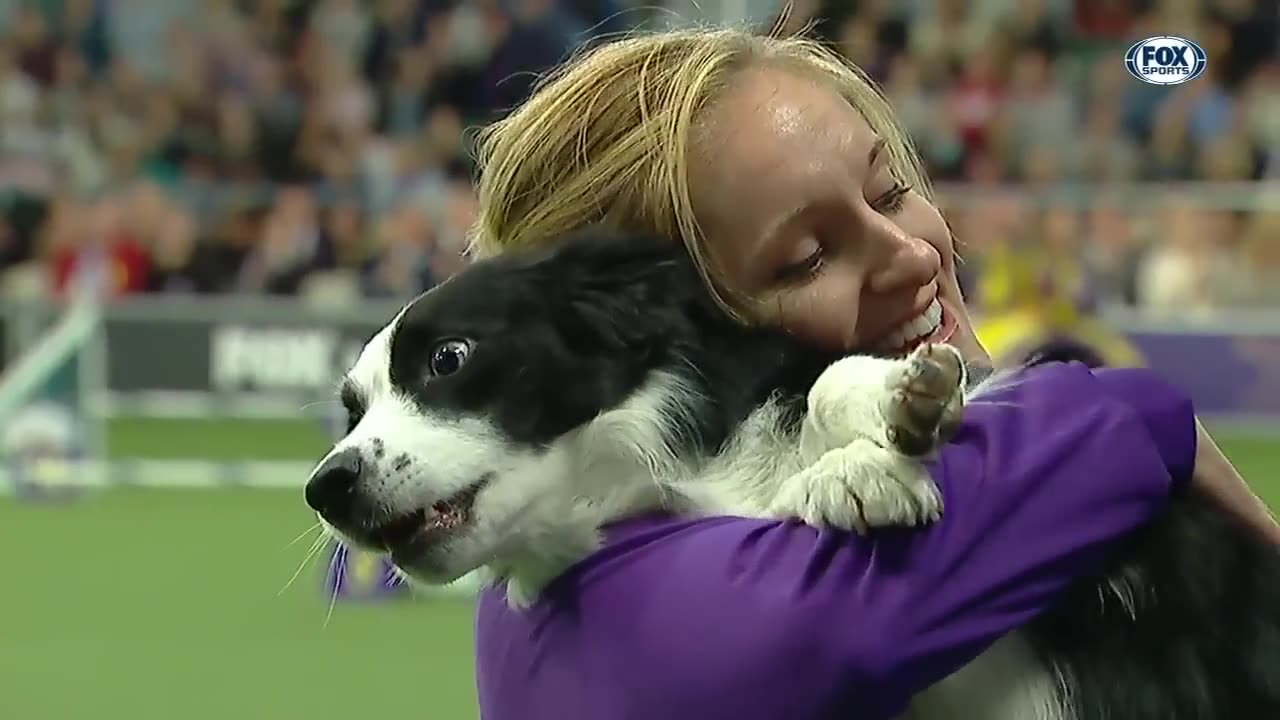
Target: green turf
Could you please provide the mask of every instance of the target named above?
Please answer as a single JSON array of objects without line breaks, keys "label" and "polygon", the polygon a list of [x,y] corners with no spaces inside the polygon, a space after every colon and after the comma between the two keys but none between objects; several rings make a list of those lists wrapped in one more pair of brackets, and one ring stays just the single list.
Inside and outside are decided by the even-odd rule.
[{"label": "green turf", "polygon": [[[105,424],[108,454],[113,457],[167,459],[200,458],[215,460],[260,459],[312,459],[323,453],[331,440],[319,421],[308,419],[251,419],[239,420],[208,418],[170,419],[128,417],[112,419]],[[1233,427],[1230,431],[1214,432],[1226,449],[1239,455],[1238,463],[1250,463],[1252,458],[1267,454],[1268,445],[1280,447],[1275,431],[1252,435]],[[1275,457],[1280,458],[1280,450],[1274,450]]]},{"label": "green turf", "polygon": [[1224,452],[1232,461],[1244,477],[1253,483],[1258,493],[1274,508],[1280,509],[1280,441],[1274,434],[1266,433],[1250,434],[1237,431],[1232,433],[1218,432],[1210,428],[1211,432]]},{"label": "green turf", "polygon": [[[0,499],[0,719],[41,720],[229,720],[314,720],[397,717],[461,720],[476,717],[471,668],[471,610],[465,601],[437,600],[395,604],[339,605],[327,624],[317,567],[304,574],[288,592],[276,596],[304,555],[306,542],[284,547],[312,521],[296,490],[110,490],[65,506],[39,506]],[[116,456],[192,456],[202,447],[220,457],[304,457],[323,448],[323,436],[309,438],[303,425],[216,423],[196,425],[130,423],[112,427]],[[1280,446],[1273,438],[1223,434],[1220,442],[1248,478],[1275,480],[1258,487],[1274,506],[1280,507]]]},{"label": "green turf", "polygon": [[117,418],[106,423],[106,439],[108,454],[118,458],[178,459],[201,458],[216,460],[259,459],[302,459],[317,458],[325,451],[330,440],[318,420],[266,420]]},{"label": "green turf", "polygon": [[305,553],[306,543],[284,546],[313,521],[296,492],[265,490],[114,490],[65,506],[18,505],[0,498],[0,718],[19,720],[225,720],[395,718],[468,719],[476,716],[471,665],[471,608],[464,600],[338,605],[327,623],[318,567],[277,596]]}]

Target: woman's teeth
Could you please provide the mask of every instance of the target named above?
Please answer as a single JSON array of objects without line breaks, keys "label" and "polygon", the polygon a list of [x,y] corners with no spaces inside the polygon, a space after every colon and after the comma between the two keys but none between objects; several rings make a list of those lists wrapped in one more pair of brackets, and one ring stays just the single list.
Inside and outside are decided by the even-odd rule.
[{"label": "woman's teeth", "polygon": [[887,336],[878,345],[878,349],[892,351],[908,348],[935,333],[940,327],[943,313],[940,302],[935,298],[925,311]]}]

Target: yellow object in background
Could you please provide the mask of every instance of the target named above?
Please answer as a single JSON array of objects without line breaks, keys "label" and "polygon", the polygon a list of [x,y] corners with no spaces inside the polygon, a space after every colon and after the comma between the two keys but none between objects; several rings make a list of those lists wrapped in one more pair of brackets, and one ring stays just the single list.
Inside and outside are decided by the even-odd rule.
[{"label": "yellow object in background", "polygon": [[1070,318],[1061,315],[1061,307],[1055,308],[1058,312],[1046,312],[1044,307],[1016,309],[984,317],[977,322],[976,331],[979,339],[990,354],[997,368],[1019,365],[1048,344],[1065,341],[1085,346],[1101,357],[1105,365],[1112,367],[1138,367],[1146,364],[1140,353],[1129,340],[1094,317],[1074,312]]},{"label": "yellow object in background", "polygon": [[990,312],[998,313],[1037,304],[1040,294],[1036,286],[1034,265],[1025,254],[1017,251],[1010,243],[1003,242],[994,245],[983,253],[981,260],[982,273],[978,283],[978,292],[983,308]]},{"label": "yellow object in background", "polygon": [[984,272],[978,283],[983,310],[976,327],[978,336],[998,367],[1019,365],[1047,345],[1068,343],[1081,345],[1092,350],[1108,367],[1139,367],[1145,363],[1138,350],[1123,336],[1081,308],[1076,296],[1083,280],[1083,270],[1075,260],[1006,244],[994,246],[982,259]]}]

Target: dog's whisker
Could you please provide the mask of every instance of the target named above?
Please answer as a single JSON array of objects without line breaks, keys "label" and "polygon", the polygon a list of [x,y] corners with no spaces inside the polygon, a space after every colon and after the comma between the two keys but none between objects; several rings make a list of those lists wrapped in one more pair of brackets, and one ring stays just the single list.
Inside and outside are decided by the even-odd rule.
[{"label": "dog's whisker", "polygon": [[302,560],[292,575],[283,587],[277,592],[277,597],[281,596],[288,590],[301,574],[306,567],[310,564],[326,544],[326,536],[320,535],[313,540]]},{"label": "dog's whisker", "polygon": [[282,548],[282,550],[286,550],[292,547],[309,535],[322,527],[321,523],[318,521],[304,530]]},{"label": "dog's whisker", "polygon": [[310,402],[303,405],[299,408],[299,412],[304,412],[318,407],[339,405],[341,401],[333,399],[327,399],[325,400],[319,400]]},{"label": "dog's whisker", "polygon": [[[339,590],[344,581],[345,569],[346,564],[345,559],[348,556],[335,552],[330,559],[329,572],[333,577],[333,586],[331,590],[326,615],[322,627],[327,629],[333,614]],[[339,560],[340,556],[343,560]]]}]

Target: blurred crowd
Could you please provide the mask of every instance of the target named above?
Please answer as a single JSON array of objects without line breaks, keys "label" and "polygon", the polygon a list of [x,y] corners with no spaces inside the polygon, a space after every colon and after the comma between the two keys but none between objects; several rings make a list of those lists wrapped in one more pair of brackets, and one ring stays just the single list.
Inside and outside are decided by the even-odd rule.
[{"label": "blurred crowd", "polygon": [[[62,293],[75,283],[96,283],[109,293],[260,293],[328,298],[407,297],[455,272],[475,206],[465,128],[485,122],[521,100],[539,75],[577,46],[637,27],[696,19],[693,3],[620,0],[0,0],[0,267],[1,285],[32,293]],[[1274,182],[1280,179],[1280,22],[1276,0],[793,0],[790,14],[778,16],[779,2],[750,1],[762,28],[779,22],[831,42],[883,84],[939,181],[979,186],[1051,187],[1084,182],[1093,189],[1083,206],[1037,207],[1004,197],[952,207],[952,221],[966,245],[972,294],[993,304],[1017,294],[982,280],[1030,252],[1060,282],[1097,300],[1156,307],[1280,303],[1280,233],[1276,209],[1198,209],[1193,192],[1135,210],[1105,199],[1111,184],[1149,181]],[[1135,39],[1163,34],[1196,39],[1209,54],[1207,75],[1179,87],[1149,87],[1128,76],[1121,58]]]}]

